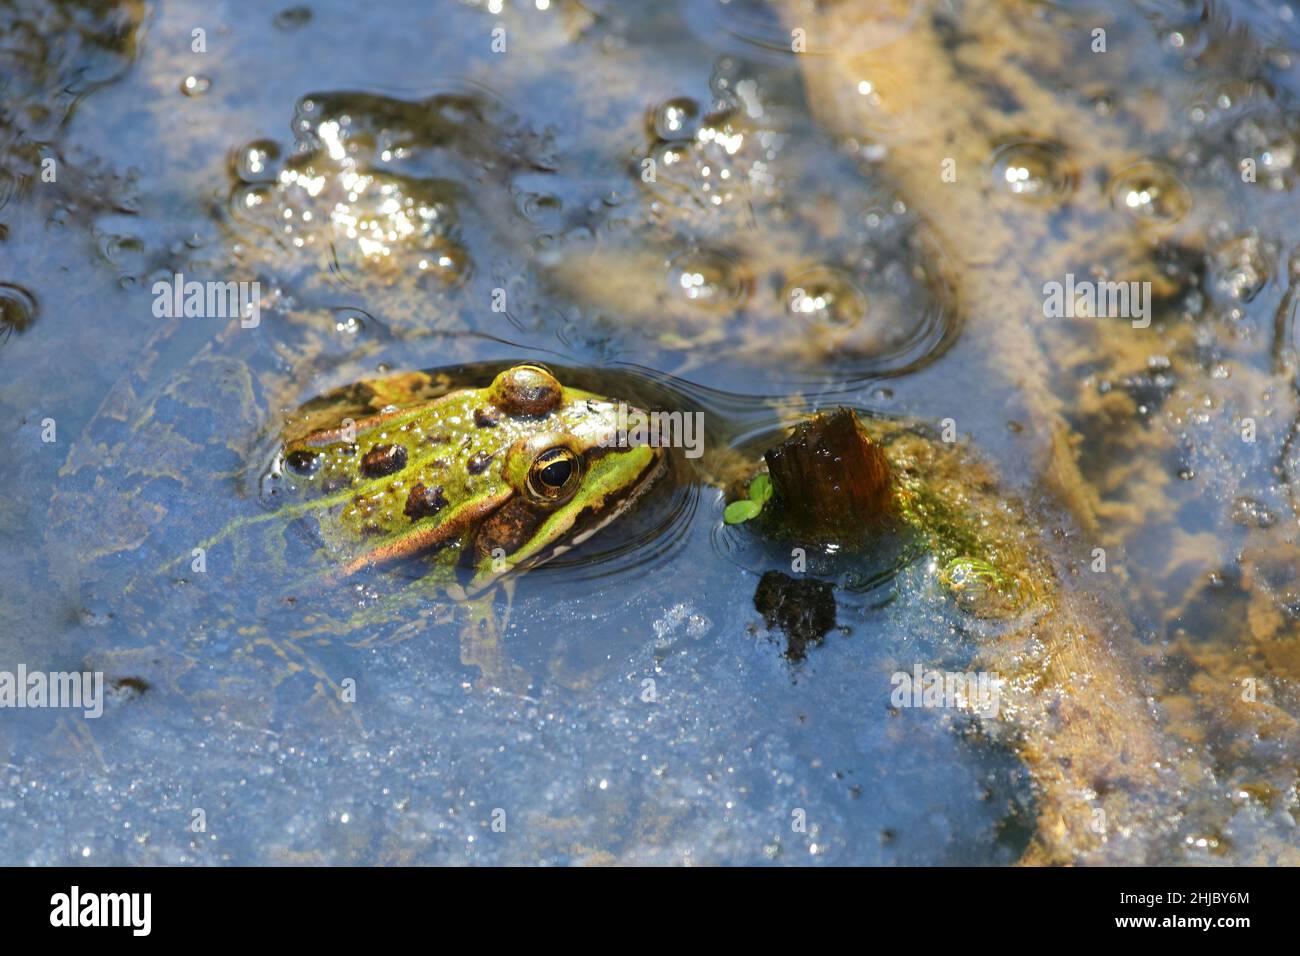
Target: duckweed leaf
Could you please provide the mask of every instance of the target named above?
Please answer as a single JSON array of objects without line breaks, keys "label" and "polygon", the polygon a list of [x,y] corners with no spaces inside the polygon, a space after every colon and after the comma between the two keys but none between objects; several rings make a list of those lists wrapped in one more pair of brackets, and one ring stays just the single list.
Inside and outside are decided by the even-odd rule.
[{"label": "duckweed leaf", "polygon": [[762,506],[751,500],[745,499],[729,503],[724,512],[724,522],[728,524],[737,524],[751,519],[759,514]]}]

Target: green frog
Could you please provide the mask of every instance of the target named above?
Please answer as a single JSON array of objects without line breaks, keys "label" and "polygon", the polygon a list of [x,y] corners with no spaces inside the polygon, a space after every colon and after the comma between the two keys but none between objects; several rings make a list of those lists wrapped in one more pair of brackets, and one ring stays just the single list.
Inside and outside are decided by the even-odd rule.
[{"label": "green frog", "polygon": [[[536,365],[519,365],[499,373],[489,387],[460,389],[433,400],[321,429],[286,443],[270,474],[276,491],[299,498],[258,519],[306,517],[338,579],[348,579],[366,570],[430,557],[434,566],[423,576],[456,599],[474,596],[507,574],[530,568],[576,545],[622,514],[664,470],[663,448],[618,442],[619,403],[595,394],[563,386],[550,371]],[[472,568],[472,578],[463,585],[454,571],[463,562]]]}]

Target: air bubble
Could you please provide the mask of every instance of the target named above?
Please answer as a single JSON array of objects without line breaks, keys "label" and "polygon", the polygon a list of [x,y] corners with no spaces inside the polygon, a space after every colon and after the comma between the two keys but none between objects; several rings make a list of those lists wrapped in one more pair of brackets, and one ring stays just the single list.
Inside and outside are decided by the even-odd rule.
[{"label": "air bubble", "polygon": [[727,254],[712,250],[695,249],[679,254],[670,261],[668,276],[670,292],[678,301],[685,302],[694,310],[713,312],[727,312],[739,307],[747,297],[749,289],[748,279],[739,263]]},{"label": "air bubble", "polygon": [[563,204],[560,198],[552,195],[530,192],[524,192],[517,195],[516,200],[517,207],[522,215],[531,223],[545,229],[558,229],[562,223]]},{"label": "air bubble", "polygon": [[1022,199],[1055,203],[1074,189],[1075,177],[1063,150],[1053,144],[1031,141],[1022,141],[1004,145],[995,152],[992,161],[992,170],[996,186],[1004,192]]},{"label": "air bubble", "polygon": [[127,270],[138,268],[142,265],[145,252],[144,243],[137,237],[118,234],[103,234],[98,237],[100,251],[104,259],[118,269]]},{"label": "air bubble", "polygon": [[423,274],[435,277],[445,289],[462,284],[467,279],[471,269],[471,260],[465,249],[451,239],[435,236],[429,241],[427,253],[418,260],[417,267]]},{"label": "air bubble", "polygon": [[666,101],[653,110],[651,121],[651,128],[654,135],[665,141],[689,140],[694,138],[699,127],[698,119],[700,112],[698,104],[688,98],[680,97]]},{"label": "air bubble", "polygon": [[1183,218],[1190,209],[1192,202],[1189,190],[1172,171],[1157,163],[1141,162],[1123,169],[1113,177],[1108,188],[1113,206],[1138,219],[1164,224],[1172,224]]},{"label": "air bubble", "polygon": [[1229,240],[1213,251],[1210,260],[1213,287],[1222,295],[1232,300],[1250,303],[1268,281],[1268,267],[1260,249],[1260,240],[1252,235]]},{"label": "air bubble", "polygon": [[335,331],[343,335],[357,335],[364,331],[365,327],[364,321],[356,314],[349,312],[338,314],[335,323]]},{"label": "air bubble", "polygon": [[819,266],[794,276],[785,286],[783,297],[788,314],[802,321],[810,320],[823,325],[841,328],[853,328],[867,315],[868,305],[866,296],[851,278],[841,270],[831,267]]},{"label": "air bubble", "polygon": [[[434,147],[422,141],[431,112],[443,118],[462,117],[464,150],[471,153],[498,139],[492,100],[447,93],[421,101],[384,100],[378,103],[348,94],[324,94],[300,100],[295,112],[295,143],[287,148],[265,138],[246,143],[230,154],[229,214],[239,225],[272,237],[278,249],[316,258],[334,273],[351,281],[362,278],[383,282],[411,282],[441,294],[464,284],[473,271],[472,256],[460,236],[459,214],[467,196],[455,168],[443,176],[418,176],[389,169],[388,164],[413,158]],[[516,192],[521,211],[542,225],[562,222],[558,199]]]},{"label": "air bubble", "polygon": [[279,161],[281,154],[279,145],[271,140],[263,139],[251,142],[236,151],[232,159],[232,169],[237,178],[246,183],[270,183],[275,181],[279,173]]},{"label": "air bubble", "polygon": [[205,76],[192,74],[184,78],[181,82],[180,86],[181,92],[187,96],[194,97],[202,96],[208,92],[211,86],[211,80]]}]

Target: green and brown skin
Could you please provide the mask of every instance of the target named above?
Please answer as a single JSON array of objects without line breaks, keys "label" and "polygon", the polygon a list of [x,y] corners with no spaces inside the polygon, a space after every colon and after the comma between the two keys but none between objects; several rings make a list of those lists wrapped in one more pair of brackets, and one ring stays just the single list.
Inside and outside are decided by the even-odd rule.
[{"label": "green and brown skin", "polygon": [[522,365],[501,372],[487,388],[458,390],[434,400],[310,434],[286,445],[281,456],[281,479],[290,495],[302,497],[275,512],[285,518],[310,514],[340,577],[428,555],[434,556],[433,581],[456,596],[455,566],[465,560],[475,571],[465,593],[478,593],[503,574],[531,567],[580,542],[624,512],[664,469],[663,449],[617,443],[618,402],[564,385],[540,366]]}]

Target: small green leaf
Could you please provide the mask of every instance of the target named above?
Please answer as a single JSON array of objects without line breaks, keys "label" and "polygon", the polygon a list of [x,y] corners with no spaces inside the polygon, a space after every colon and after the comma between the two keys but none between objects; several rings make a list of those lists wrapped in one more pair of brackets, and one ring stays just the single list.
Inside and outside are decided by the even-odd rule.
[{"label": "small green leaf", "polygon": [[737,524],[749,520],[759,514],[761,510],[761,506],[752,500],[739,500],[729,504],[724,511],[724,522],[728,524]]},{"label": "small green leaf", "polygon": [[748,492],[750,499],[761,507],[772,497],[773,489],[769,476],[765,474],[760,474],[751,481]]}]

